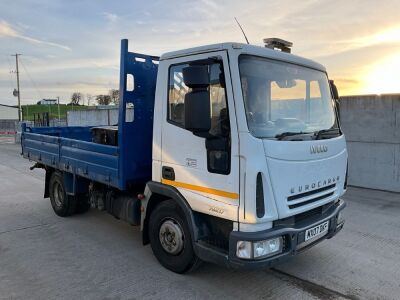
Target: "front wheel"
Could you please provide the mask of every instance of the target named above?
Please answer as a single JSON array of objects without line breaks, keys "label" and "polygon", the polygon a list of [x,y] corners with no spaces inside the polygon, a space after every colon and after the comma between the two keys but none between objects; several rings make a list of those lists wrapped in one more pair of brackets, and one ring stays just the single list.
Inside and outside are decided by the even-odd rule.
[{"label": "front wheel", "polygon": [[179,206],[172,200],[166,200],[157,206],[150,216],[149,227],[149,234],[151,246],[154,254],[160,263],[166,268],[177,273],[184,273],[192,271],[198,267],[201,262],[194,252],[192,242],[190,231],[185,217]]}]

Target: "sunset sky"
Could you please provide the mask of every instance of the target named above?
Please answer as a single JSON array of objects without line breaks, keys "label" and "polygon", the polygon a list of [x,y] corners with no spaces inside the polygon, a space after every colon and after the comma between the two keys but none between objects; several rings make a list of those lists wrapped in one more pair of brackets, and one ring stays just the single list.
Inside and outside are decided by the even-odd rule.
[{"label": "sunset sky", "polygon": [[53,98],[60,96],[62,102],[67,102],[74,91],[95,95],[118,87],[120,38],[130,38],[130,50],[156,55],[169,51],[206,44],[231,41],[244,42],[243,37],[234,20],[235,16],[239,19],[252,45],[261,45],[264,37],[278,37],[294,42],[293,53],[318,61],[327,67],[330,78],[335,80],[341,95],[393,93],[400,92],[400,0],[373,0],[333,1],[299,0],[221,1],[204,0],[190,1],[106,1],[72,0],[67,1],[47,0],[12,1],[0,0],[0,104],[16,104],[16,98],[11,95],[15,85],[15,74],[9,72],[15,70],[15,59],[11,54],[22,53],[20,68],[22,104],[32,103],[42,98]]}]

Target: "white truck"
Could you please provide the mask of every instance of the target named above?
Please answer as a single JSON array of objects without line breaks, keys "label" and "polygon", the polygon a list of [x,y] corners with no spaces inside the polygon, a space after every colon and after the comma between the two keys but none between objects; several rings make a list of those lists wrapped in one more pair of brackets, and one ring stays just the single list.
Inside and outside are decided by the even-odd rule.
[{"label": "white truck", "polygon": [[[46,129],[24,128],[22,136],[22,152],[25,157],[37,162],[36,166],[46,169],[46,184],[45,197],[49,197],[56,214],[63,216],[87,210],[90,204],[132,224],[141,226],[144,244],[150,243],[155,256],[163,266],[177,273],[184,273],[194,269],[203,261],[239,268],[266,268],[334,236],[342,229],[344,222],[342,211],[345,205],[341,197],[346,191],[347,179],[347,155],[345,138],[341,130],[335,101],[338,97],[336,88],[330,83],[325,68],[320,64],[288,53],[291,46],[279,40],[270,39],[265,47],[236,43],[226,43],[204,46],[167,53],[159,58],[128,52],[126,40],[122,40],[120,91],[121,101],[118,128],[54,128]],[[134,76],[133,85],[129,90],[128,77]],[[90,131],[96,135],[100,129],[99,138],[91,138]]]}]

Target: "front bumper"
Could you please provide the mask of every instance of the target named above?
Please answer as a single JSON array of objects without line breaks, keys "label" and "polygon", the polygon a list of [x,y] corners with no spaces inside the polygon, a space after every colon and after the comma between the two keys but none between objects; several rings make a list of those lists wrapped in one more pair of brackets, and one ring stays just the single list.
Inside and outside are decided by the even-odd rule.
[{"label": "front bumper", "polygon": [[[331,238],[339,232],[343,227],[344,221],[339,224],[337,222],[337,217],[340,211],[342,211],[346,205],[344,201],[340,199],[321,214],[306,218],[292,225],[277,225],[270,229],[258,232],[243,232],[235,231],[231,232],[229,240],[229,249],[228,253],[222,251],[216,248],[211,248],[207,245],[200,243],[195,243],[195,250],[197,254],[202,260],[215,263],[229,267],[249,269],[263,269],[271,267],[276,264],[283,262],[291,256],[295,255],[311,247],[325,239]],[[241,259],[236,256],[236,246],[238,241],[257,241],[271,239],[279,236],[283,236],[284,244],[282,253],[263,259],[257,259],[251,260],[245,259]],[[305,242],[305,230],[329,220],[329,226],[327,234],[315,240],[311,243]]]}]

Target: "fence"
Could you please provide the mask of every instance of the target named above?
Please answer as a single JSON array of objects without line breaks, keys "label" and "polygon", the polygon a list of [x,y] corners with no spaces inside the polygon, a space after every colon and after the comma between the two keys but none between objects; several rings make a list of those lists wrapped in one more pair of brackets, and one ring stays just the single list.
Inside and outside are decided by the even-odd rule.
[{"label": "fence", "polygon": [[16,130],[16,125],[18,122],[18,120],[0,120],[0,135],[10,135],[15,134]]}]

